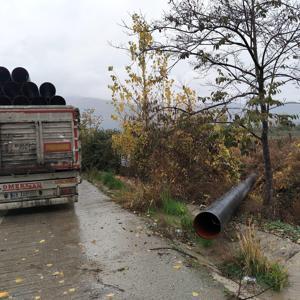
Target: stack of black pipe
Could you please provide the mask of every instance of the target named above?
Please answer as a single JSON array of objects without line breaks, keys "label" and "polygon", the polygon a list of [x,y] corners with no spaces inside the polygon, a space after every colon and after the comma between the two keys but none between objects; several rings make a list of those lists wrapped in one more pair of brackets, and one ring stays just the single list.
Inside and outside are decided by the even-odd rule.
[{"label": "stack of black pipe", "polygon": [[4,67],[0,67],[0,105],[65,105],[66,103],[63,97],[56,95],[56,89],[54,85],[49,82],[45,82],[39,87],[34,83],[30,81],[29,73],[23,67],[18,67],[13,70],[11,74],[8,69]]}]

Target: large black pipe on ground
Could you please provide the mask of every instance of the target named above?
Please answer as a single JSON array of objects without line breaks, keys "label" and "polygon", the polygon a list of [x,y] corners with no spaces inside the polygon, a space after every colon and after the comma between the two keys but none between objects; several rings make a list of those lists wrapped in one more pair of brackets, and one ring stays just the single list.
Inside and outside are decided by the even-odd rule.
[{"label": "large black pipe on ground", "polygon": [[56,88],[55,87],[52,83],[49,82],[45,82],[41,84],[39,90],[41,96],[45,98],[49,99],[55,96],[56,92]]},{"label": "large black pipe on ground", "polygon": [[195,216],[194,223],[193,223],[196,233],[201,237],[207,239],[213,239],[217,237],[223,229],[232,216],[235,211],[249,192],[253,186],[256,180],[257,176],[255,173],[253,173],[243,181],[233,188],[223,196],[217,200],[210,206],[206,209]]},{"label": "large black pipe on ground", "polygon": [[13,81],[17,82],[18,83],[22,83],[26,82],[30,80],[29,78],[29,74],[27,70],[26,69],[21,67],[17,67],[12,71],[12,75],[11,76]]}]

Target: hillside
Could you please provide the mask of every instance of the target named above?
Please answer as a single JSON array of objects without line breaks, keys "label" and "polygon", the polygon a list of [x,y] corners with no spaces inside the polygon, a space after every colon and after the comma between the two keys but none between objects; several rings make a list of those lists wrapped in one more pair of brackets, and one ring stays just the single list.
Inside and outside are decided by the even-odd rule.
[{"label": "hillside", "polygon": [[[103,118],[103,128],[108,129],[117,128],[119,127],[118,122],[111,120],[111,116],[114,112],[114,108],[109,100],[104,100],[99,98],[77,97],[72,97],[67,98],[67,104],[76,106],[82,111],[89,108],[95,108],[97,114],[101,115]],[[274,110],[273,112],[284,114],[300,114],[300,104],[293,104],[285,105]],[[300,118],[294,123],[300,124]]]}]

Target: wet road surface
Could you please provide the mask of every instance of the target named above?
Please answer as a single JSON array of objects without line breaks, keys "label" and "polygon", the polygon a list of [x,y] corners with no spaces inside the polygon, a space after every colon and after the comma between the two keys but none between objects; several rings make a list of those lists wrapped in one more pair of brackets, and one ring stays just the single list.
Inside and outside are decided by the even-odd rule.
[{"label": "wet road surface", "polygon": [[27,209],[11,211],[0,217],[0,294],[7,291],[10,299],[124,299],[132,300],[153,299],[205,299],[212,300],[225,299],[222,286],[212,280],[206,269],[192,268],[179,253],[170,250],[152,251],[148,249],[169,246],[170,242],[154,235],[142,218],[122,209],[90,183],[84,181],[80,186],[80,200],[74,207],[67,206]]}]

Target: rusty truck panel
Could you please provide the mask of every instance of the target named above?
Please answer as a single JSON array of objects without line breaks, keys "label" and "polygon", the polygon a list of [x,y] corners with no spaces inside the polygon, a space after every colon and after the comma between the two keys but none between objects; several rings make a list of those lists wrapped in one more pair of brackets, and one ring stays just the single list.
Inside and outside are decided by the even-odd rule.
[{"label": "rusty truck panel", "polygon": [[79,156],[78,125],[78,119],[75,108],[67,106],[62,108],[54,107],[32,107],[28,106],[21,108],[16,106],[13,108],[0,107],[0,175],[15,174],[48,172],[59,170],[66,170],[79,169],[80,165]]},{"label": "rusty truck panel", "polygon": [[76,202],[78,197],[77,188],[80,178],[79,174],[80,168],[79,119],[79,111],[71,106],[0,106],[0,210],[4,209]]}]

